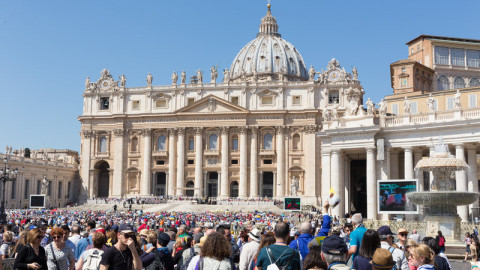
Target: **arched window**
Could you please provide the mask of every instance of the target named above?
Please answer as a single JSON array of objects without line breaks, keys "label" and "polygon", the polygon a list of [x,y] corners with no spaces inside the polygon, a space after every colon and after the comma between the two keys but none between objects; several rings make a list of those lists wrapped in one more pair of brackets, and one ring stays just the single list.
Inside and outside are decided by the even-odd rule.
[{"label": "arched window", "polygon": [[137,152],[138,150],[138,139],[137,137],[133,137],[131,140],[131,152]]},{"label": "arched window", "polygon": [[266,150],[272,150],[273,148],[272,139],[272,135],[270,133],[266,133],[264,136],[263,146],[265,147],[262,147]]},{"label": "arched window", "polygon": [[191,197],[195,196],[194,195],[194,182],[192,181],[188,181],[186,184],[186,196]]},{"label": "arched window", "polygon": [[441,75],[440,77],[439,75],[438,82],[438,90],[446,90],[450,89],[449,85],[449,81],[447,77],[445,75]]},{"label": "arched window", "polygon": [[107,138],[104,136],[100,138],[100,145],[99,152],[102,153],[106,153],[107,151]]},{"label": "arched window", "polygon": [[195,149],[195,143],[194,138],[191,134],[188,138],[188,150],[190,151],[194,151]]},{"label": "arched window", "polygon": [[231,181],[230,188],[230,197],[238,197],[239,193],[239,185],[237,181],[233,181],[232,183]]},{"label": "arched window", "polygon": [[480,80],[476,78],[472,78],[470,81],[470,87],[480,86]]},{"label": "arched window", "polygon": [[454,89],[465,88],[465,82],[463,78],[461,77],[456,77],[454,81]]},{"label": "arched window", "polygon": [[211,134],[209,137],[209,149],[212,150],[217,150],[218,144],[217,139],[217,135],[215,134]]},{"label": "arched window", "polygon": [[298,134],[294,134],[292,140],[292,146],[294,150],[302,149],[300,147],[300,135]]},{"label": "arched window", "polygon": [[158,138],[158,145],[157,150],[160,151],[165,151],[166,149],[166,136],[164,135],[160,135]]},{"label": "arched window", "polygon": [[232,150],[237,150],[239,149],[238,142],[238,135],[233,135],[232,138]]}]

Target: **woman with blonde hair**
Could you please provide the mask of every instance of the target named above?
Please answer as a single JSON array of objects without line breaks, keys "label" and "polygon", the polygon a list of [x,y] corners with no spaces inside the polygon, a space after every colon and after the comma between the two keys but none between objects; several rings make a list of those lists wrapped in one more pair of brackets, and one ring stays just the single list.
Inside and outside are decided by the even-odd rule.
[{"label": "woman with blonde hair", "polygon": [[2,259],[9,258],[13,258],[15,253],[15,247],[13,241],[14,233],[10,231],[5,231],[3,235],[3,243],[0,247],[0,253],[2,257]]},{"label": "woman with blonde hair", "polygon": [[[406,254],[405,255],[408,259],[409,255],[414,247],[418,246],[418,244],[415,240],[409,238],[404,245]],[[417,267],[410,264],[410,262],[408,262],[408,266],[410,270],[417,270]]]},{"label": "woman with blonde hair", "polygon": [[433,270],[435,269],[434,265],[434,261],[435,255],[434,251],[424,244],[419,244],[419,245],[411,247],[410,249],[411,251],[408,258],[409,264],[414,265],[412,266],[418,267],[418,270]]},{"label": "woman with blonde hair", "polygon": [[44,236],[41,230],[36,228],[29,231],[27,237],[27,244],[19,249],[15,260],[13,268],[16,269],[23,269],[44,270],[48,269],[47,264],[47,259],[44,248],[39,245],[44,237]]}]

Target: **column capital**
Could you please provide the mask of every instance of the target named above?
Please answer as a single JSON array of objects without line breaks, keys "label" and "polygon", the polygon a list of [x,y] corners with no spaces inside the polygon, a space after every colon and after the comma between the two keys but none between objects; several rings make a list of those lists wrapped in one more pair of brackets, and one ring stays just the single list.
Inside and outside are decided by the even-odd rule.
[{"label": "column capital", "polygon": [[405,146],[401,148],[403,149],[403,150],[407,152],[411,152],[413,148],[412,146]]},{"label": "column capital", "polygon": [[178,135],[184,135],[185,133],[185,128],[183,127],[179,127],[181,128],[177,128],[177,130],[176,130]]},{"label": "column capital", "polygon": [[277,126],[276,129],[276,133],[279,135],[284,134],[285,128],[285,126]]},{"label": "column capital", "polygon": [[373,146],[367,146],[369,147],[365,147],[367,153],[371,153],[375,152],[376,148]]},{"label": "column capital", "polygon": [[195,134],[198,135],[202,135],[203,131],[203,128],[201,127],[195,127],[194,130],[195,130]]},{"label": "column capital", "polygon": [[229,127],[227,126],[228,127],[223,127],[219,128],[221,129],[221,134],[224,135],[228,135],[229,131]]},{"label": "column capital", "polygon": [[246,134],[248,130],[248,127],[244,126],[240,126],[242,127],[239,127],[240,134]]},{"label": "column capital", "polygon": [[465,145],[462,143],[454,143],[456,144],[452,144],[454,145],[456,149],[463,149]]},{"label": "column capital", "polygon": [[141,132],[139,133],[143,136],[141,137],[147,137],[151,136],[152,130],[153,129],[143,129],[139,131]]},{"label": "column capital", "polygon": [[333,154],[337,155],[340,155],[342,152],[342,150],[340,149],[332,149],[331,152],[332,156]]},{"label": "column capital", "polygon": [[308,125],[304,127],[305,132],[308,134],[316,133],[318,129],[318,126],[316,125]]},{"label": "column capital", "polygon": [[259,129],[258,127],[254,126],[255,127],[250,127],[250,130],[252,138],[257,138],[258,129]]},{"label": "column capital", "polygon": [[90,130],[82,130],[81,133],[84,139],[90,139],[93,135],[94,137],[95,132]]},{"label": "column capital", "polygon": [[169,129],[168,130],[169,136],[175,136],[177,131],[177,129],[175,128],[171,128]]},{"label": "column capital", "polygon": [[114,131],[113,129],[113,134],[117,137],[123,137],[125,133],[125,130],[123,129],[115,129]]},{"label": "column capital", "polygon": [[321,152],[322,155],[330,155],[331,151],[330,149],[323,149]]}]

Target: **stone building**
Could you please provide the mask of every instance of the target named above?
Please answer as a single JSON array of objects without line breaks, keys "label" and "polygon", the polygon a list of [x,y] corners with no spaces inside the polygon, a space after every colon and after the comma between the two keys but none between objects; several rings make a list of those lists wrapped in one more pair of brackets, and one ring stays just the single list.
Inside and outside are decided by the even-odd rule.
[{"label": "stone building", "polygon": [[[127,87],[124,74],[117,82],[106,68],[94,83],[88,77],[85,85],[83,113],[79,118],[81,125],[81,150],[80,173],[82,180],[82,200],[91,197],[121,197],[153,195],[175,195],[254,198],[259,197],[281,198],[292,195],[293,178],[298,179],[298,194],[308,204],[320,205],[328,196],[332,186],[341,199],[340,206],[333,209],[333,214],[339,216],[352,211],[361,212],[368,218],[388,218],[377,214],[377,179],[414,179],[414,163],[427,155],[434,143],[442,136],[459,158],[466,158],[470,166],[470,171],[457,175],[458,189],[478,190],[477,152],[480,135],[480,109],[475,105],[468,109],[457,107],[449,111],[437,104],[437,111],[427,111],[427,100],[431,92],[440,104],[457,90],[436,91],[437,70],[435,66],[424,65],[415,59],[407,60],[408,67],[391,64],[395,74],[412,78],[417,69],[424,76],[423,85],[397,91],[397,83],[391,83],[395,93],[378,104],[378,110],[370,98],[364,103],[364,91],[358,79],[357,68],[348,73],[335,58],[318,71],[312,66],[308,67],[297,49],[278,34],[278,25],[269,8],[266,15],[262,19],[257,37],[242,48],[228,69],[223,69],[223,81],[217,81],[218,73],[216,66],[211,68],[209,81],[199,69],[188,81],[184,71],[172,74],[170,85],[157,86],[153,84],[153,76],[148,74],[145,86]],[[467,93],[480,92],[479,86],[461,89],[460,102],[465,105]],[[428,188],[428,180],[419,175],[420,189]],[[412,112],[412,99],[418,99],[418,104],[416,113]],[[400,112],[408,101],[411,105],[405,113]],[[398,104],[398,113],[393,112],[394,104]],[[468,212],[461,212],[464,220]]]}]

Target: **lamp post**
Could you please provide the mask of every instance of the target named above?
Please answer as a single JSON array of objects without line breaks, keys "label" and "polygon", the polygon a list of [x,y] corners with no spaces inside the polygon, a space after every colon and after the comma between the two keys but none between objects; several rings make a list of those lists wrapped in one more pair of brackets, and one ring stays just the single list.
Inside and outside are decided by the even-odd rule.
[{"label": "lamp post", "polygon": [[0,179],[2,182],[2,200],[0,208],[0,224],[6,224],[5,202],[5,188],[6,182],[10,181],[14,181],[16,178],[18,173],[18,169],[17,168],[13,170],[10,169],[10,166],[7,167],[8,160],[6,156],[5,156],[3,160],[4,162],[4,169],[0,169]]}]

